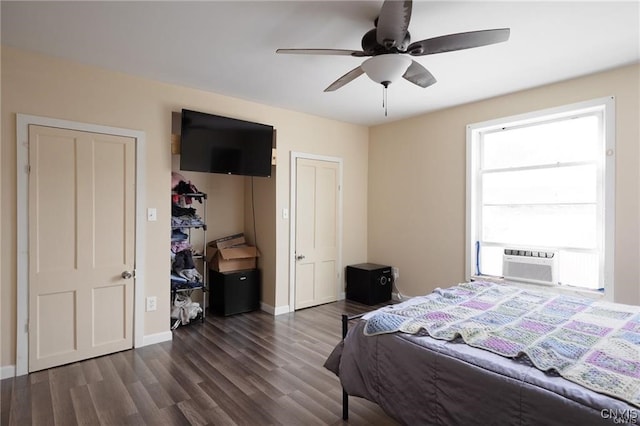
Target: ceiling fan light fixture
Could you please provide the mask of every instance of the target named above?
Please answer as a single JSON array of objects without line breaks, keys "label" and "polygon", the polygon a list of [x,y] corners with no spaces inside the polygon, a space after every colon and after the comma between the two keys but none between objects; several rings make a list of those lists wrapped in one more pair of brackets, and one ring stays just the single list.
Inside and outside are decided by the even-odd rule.
[{"label": "ceiling fan light fixture", "polygon": [[398,54],[382,54],[370,58],[364,61],[361,66],[363,70],[372,81],[386,86],[391,83],[402,77],[411,64],[412,60],[408,57]]}]

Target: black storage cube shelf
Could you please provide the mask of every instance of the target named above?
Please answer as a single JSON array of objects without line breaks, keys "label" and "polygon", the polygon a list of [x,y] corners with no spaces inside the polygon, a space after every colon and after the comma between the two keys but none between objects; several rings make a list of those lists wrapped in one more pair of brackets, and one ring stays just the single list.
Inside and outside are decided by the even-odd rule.
[{"label": "black storage cube shelf", "polygon": [[347,299],[370,305],[386,302],[391,299],[393,279],[392,268],[393,267],[369,263],[351,265],[346,267],[346,295]]},{"label": "black storage cube shelf", "polygon": [[209,307],[215,314],[226,316],[256,310],[260,308],[260,276],[258,268],[257,269],[246,270],[222,273],[217,271],[210,270],[209,279],[210,288],[209,297]]}]

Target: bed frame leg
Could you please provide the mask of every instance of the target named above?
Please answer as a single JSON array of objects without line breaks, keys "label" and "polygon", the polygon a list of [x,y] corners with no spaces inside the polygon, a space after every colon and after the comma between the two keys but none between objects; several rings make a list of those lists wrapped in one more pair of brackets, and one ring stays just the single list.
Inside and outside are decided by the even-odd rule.
[{"label": "bed frame leg", "polygon": [[343,414],[342,416],[343,420],[347,421],[348,419],[349,410],[348,409],[348,396],[347,392],[343,389]]},{"label": "bed frame leg", "polygon": [[[342,401],[343,409],[343,413],[342,417],[344,421],[348,420],[348,396],[347,392],[343,388],[342,392],[343,394]],[[345,314],[341,314],[342,324],[342,340],[347,336],[349,316]]]},{"label": "bed frame leg", "polygon": [[348,323],[349,319],[348,315],[344,314],[341,315],[342,323],[342,339],[344,340],[345,336],[346,337],[348,329]]}]

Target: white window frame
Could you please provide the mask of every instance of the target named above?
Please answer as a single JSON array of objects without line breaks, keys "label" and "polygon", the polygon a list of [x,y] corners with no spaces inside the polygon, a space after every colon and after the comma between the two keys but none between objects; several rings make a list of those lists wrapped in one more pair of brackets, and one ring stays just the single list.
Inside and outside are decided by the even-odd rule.
[{"label": "white window frame", "polygon": [[[604,151],[603,156],[604,160],[599,164],[603,169],[598,175],[604,177],[603,188],[604,208],[600,210],[603,216],[604,232],[602,240],[603,252],[600,258],[600,279],[604,284],[604,299],[614,301],[615,186],[615,97],[608,97],[507,117],[467,125],[466,133],[466,172],[466,219],[465,252],[465,270],[466,280],[488,277],[475,275],[475,267],[477,259],[475,243],[479,225],[481,211],[480,200],[478,195],[479,183],[478,163],[480,159],[480,141],[483,133],[502,128],[535,124],[598,112],[602,114],[603,119]],[[573,291],[594,292],[576,287],[569,287]],[[555,286],[559,289],[568,286]]]}]

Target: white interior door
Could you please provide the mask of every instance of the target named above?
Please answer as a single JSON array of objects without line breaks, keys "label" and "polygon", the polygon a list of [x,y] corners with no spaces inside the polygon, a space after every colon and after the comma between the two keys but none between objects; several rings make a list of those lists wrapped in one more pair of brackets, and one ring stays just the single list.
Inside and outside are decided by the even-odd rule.
[{"label": "white interior door", "polygon": [[29,125],[29,372],[131,348],[133,341],[133,278],[135,239],[135,138]]},{"label": "white interior door", "polygon": [[296,192],[295,293],[295,310],[338,300],[339,277],[338,264],[338,251],[339,237],[338,233],[339,195],[339,163],[335,162],[298,158],[296,162]]}]

